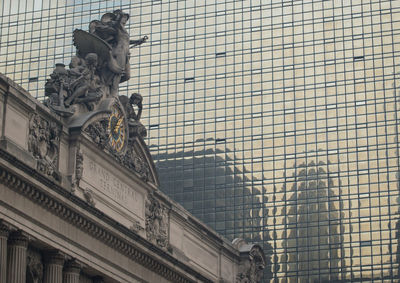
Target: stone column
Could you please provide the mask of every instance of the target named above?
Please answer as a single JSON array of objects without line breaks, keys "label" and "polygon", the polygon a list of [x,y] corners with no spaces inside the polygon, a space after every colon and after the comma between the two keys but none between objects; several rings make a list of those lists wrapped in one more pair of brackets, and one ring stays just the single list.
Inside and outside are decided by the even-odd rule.
[{"label": "stone column", "polygon": [[70,260],[72,261],[68,261],[65,266],[63,276],[63,283],[79,283],[80,278],[80,274],[81,266],[74,260]]},{"label": "stone column", "polygon": [[44,257],[45,264],[44,273],[44,278],[43,283],[62,283],[62,274],[64,262],[64,255],[59,252],[60,251],[54,250],[53,251],[49,251],[45,252]]},{"label": "stone column", "polygon": [[8,252],[7,275],[7,282],[20,283],[26,283],[26,260],[27,254],[28,238],[26,234],[19,230],[12,233],[10,235],[8,243]]},{"label": "stone column", "polygon": [[9,232],[9,228],[5,223],[1,221],[0,224],[0,283],[7,283],[7,276],[6,278],[7,270],[7,243]]}]

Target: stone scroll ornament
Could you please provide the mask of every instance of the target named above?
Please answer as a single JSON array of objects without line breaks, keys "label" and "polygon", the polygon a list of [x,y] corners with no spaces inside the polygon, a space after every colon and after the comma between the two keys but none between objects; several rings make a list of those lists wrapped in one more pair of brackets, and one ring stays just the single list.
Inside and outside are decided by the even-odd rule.
[{"label": "stone scroll ornament", "polygon": [[89,23],[89,32],[78,29],[74,31],[73,36],[74,44],[77,49],[76,55],[72,58],[68,68],[63,64],[57,64],[53,72],[50,76],[45,85],[45,94],[47,98],[45,104],[52,110],[60,115],[67,117],[71,116],[76,112],[94,111],[102,100],[112,97],[117,97],[119,84],[130,79],[129,49],[132,47],[140,45],[146,41],[149,37],[145,36],[138,40],[130,40],[125,26],[130,16],[118,9],[112,13],[107,13],[102,16],[100,20],[95,20]]},{"label": "stone scroll ornament", "polygon": [[58,170],[59,148],[59,138],[61,129],[59,127],[55,122],[51,122],[46,120],[38,114],[33,114],[30,119],[29,128],[28,145],[28,149],[33,155],[37,161],[37,169],[42,173],[51,176],[57,180],[61,179]]},{"label": "stone scroll ornament", "polygon": [[145,213],[146,219],[145,224],[146,236],[149,241],[153,243],[162,248],[169,248],[169,224],[168,211],[167,207],[163,206],[160,201],[155,198],[153,194],[149,194],[145,204]]}]

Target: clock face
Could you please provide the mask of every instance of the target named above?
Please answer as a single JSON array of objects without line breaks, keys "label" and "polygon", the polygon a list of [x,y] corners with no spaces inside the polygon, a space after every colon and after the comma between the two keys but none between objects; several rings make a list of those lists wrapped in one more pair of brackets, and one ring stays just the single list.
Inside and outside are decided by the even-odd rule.
[{"label": "clock face", "polygon": [[112,112],[109,118],[108,125],[108,133],[109,143],[110,147],[117,151],[118,152],[120,152],[125,148],[127,135],[126,121],[122,111],[120,109],[116,104],[112,108]]}]

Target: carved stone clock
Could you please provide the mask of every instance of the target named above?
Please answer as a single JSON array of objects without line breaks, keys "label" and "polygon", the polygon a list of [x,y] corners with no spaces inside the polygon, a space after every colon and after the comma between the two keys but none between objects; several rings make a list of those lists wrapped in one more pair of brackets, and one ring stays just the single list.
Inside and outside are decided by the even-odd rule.
[{"label": "carved stone clock", "polygon": [[127,122],[124,113],[121,109],[118,104],[114,104],[111,109],[111,113],[108,120],[107,132],[108,136],[108,141],[110,148],[118,152],[123,152],[126,147],[127,143],[128,135]]}]

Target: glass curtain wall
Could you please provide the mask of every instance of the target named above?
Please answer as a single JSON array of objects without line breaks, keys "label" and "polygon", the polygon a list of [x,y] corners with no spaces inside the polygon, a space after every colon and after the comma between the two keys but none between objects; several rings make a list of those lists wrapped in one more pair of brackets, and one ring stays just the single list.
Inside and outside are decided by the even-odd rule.
[{"label": "glass curtain wall", "polygon": [[231,0],[201,1],[187,0],[97,1],[3,0],[0,7],[0,70],[41,100],[44,94],[44,84],[56,62],[68,63],[74,52],[72,45],[72,31],[76,28],[87,29],[90,20],[97,19],[106,11],[121,8],[131,14],[128,25],[132,39],[148,34],[149,42],[131,50],[132,80],[121,85],[120,94],[142,93],[145,107],[142,120],[148,130],[147,142],[159,170],[161,189],[214,229],[232,240],[235,236],[262,243],[270,261],[264,276],[264,282],[279,282],[398,281],[400,224],[399,220],[400,190],[399,150],[400,66],[400,1],[366,0],[339,1]]}]

